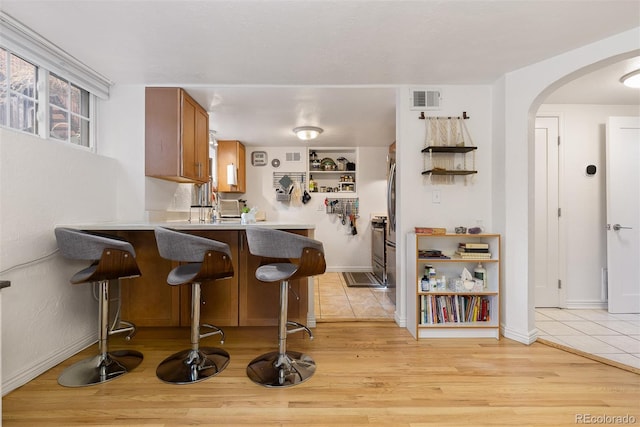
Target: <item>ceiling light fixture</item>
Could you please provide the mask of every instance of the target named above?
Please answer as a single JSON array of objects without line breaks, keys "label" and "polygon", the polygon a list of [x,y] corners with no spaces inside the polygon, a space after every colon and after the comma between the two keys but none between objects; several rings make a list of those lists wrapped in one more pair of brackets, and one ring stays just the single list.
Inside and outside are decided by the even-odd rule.
[{"label": "ceiling light fixture", "polygon": [[300,126],[302,127],[297,127],[292,130],[300,140],[311,140],[316,138],[323,132],[322,128],[310,126]]},{"label": "ceiling light fixture", "polygon": [[638,69],[622,76],[620,80],[624,85],[633,88],[640,88],[640,69]]}]

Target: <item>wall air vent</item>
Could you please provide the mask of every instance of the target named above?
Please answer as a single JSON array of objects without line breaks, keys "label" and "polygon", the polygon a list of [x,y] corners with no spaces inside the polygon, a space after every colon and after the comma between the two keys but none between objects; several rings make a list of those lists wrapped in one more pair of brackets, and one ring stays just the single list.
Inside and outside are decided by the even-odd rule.
[{"label": "wall air vent", "polygon": [[441,107],[441,100],[442,102],[441,91],[438,89],[434,89],[424,90],[411,89],[411,110],[420,111],[435,110],[439,110]]},{"label": "wall air vent", "polygon": [[286,161],[289,162],[300,162],[302,158],[301,153],[299,152],[287,152],[285,158]]}]

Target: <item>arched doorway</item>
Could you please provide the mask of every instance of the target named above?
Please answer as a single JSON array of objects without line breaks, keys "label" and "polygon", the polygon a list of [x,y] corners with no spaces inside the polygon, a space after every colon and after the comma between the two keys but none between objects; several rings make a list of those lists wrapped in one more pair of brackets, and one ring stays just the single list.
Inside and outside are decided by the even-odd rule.
[{"label": "arched doorway", "polygon": [[[553,302],[545,301],[538,293],[540,284],[562,286],[560,302],[556,306],[567,310],[536,309],[536,328],[541,341],[572,349],[621,363],[631,359],[630,350],[621,345],[611,346],[611,337],[622,344],[625,333],[606,326],[616,323],[606,316],[607,287],[606,274],[607,257],[605,225],[606,221],[604,125],[608,116],[629,115],[636,116],[640,115],[640,98],[637,93],[623,87],[618,80],[627,70],[640,68],[640,57],[622,59],[618,56],[604,60],[574,72],[552,84],[542,93],[551,95],[541,100],[536,115],[535,145],[542,143],[538,133],[543,120],[553,117],[558,120],[561,138],[560,148],[563,160],[553,159],[556,167],[537,164],[551,159],[543,155],[553,150],[539,145],[534,146],[535,167],[533,172],[534,200],[534,221],[533,280],[530,286],[535,286],[534,307],[554,307]],[[598,83],[598,79],[610,78],[610,82],[601,81],[599,86],[618,85],[630,95],[625,99],[619,97],[589,98],[589,86]],[[554,247],[559,248],[560,271],[556,271],[557,279],[552,284],[550,276],[545,276],[554,268],[547,268],[555,260],[544,259]],[[554,225],[551,218],[556,212],[543,212],[543,208],[552,206],[548,201],[558,196],[557,213],[562,215]],[[538,186],[553,183],[553,173],[558,174],[555,184],[558,188],[540,192]],[[558,241],[550,241],[554,234],[547,232],[555,226],[559,228]],[[580,91],[573,95],[566,87]],[[576,80],[566,84],[566,80],[575,76]],[[586,88],[580,88],[579,84],[586,84]]]},{"label": "arched doorway", "polygon": [[534,306],[534,253],[533,236],[535,232],[535,205],[532,190],[535,178],[533,157],[535,116],[540,106],[551,92],[568,82],[610,63],[634,56],[640,55],[640,49],[637,42],[640,32],[639,27],[606,39],[509,73],[494,85],[496,103],[494,107],[496,129],[493,150],[493,163],[497,166],[493,172],[493,194],[494,228],[503,235],[503,251],[508,257],[503,266],[502,282],[505,288],[501,302],[501,324],[504,337],[525,343],[533,343],[537,337]]}]

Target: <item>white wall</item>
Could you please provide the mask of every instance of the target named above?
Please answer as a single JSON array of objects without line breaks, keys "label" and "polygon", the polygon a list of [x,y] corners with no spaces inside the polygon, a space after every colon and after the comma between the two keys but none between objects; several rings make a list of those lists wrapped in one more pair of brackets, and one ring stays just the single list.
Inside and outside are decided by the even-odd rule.
[{"label": "white wall", "polygon": [[[538,111],[538,115],[560,116],[561,148],[563,162],[560,166],[560,186],[563,234],[566,238],[564,258],[566,259],[565,276],[563,282],[566,294],[565,307],[570,308],[583,308],[606,307],[606,291],[601,282],[601,271],[607,264],[606,235],[605,164],[605,126],[608,116],[640,116],[640,105],[569,105],[543,104]],[[597,173],[589,177],[585,171],[586,166],[592,164],[597,167]]]},{"label": "white wall", "polygon": [[[120,173],[112,178],[112,182],[117,188],[117,216],[119,220],[143,220],[145,216],[146,181],[145,176],[145,90],[143,85],[115,85],[111,88],[109,100],[99,102],[98,140],[97,149],[100,154],[118,159],[120,166]],[[176,188],[177,184],[169,183],[171,188]]]},{"label": "white wall", "polygon": [[[69,278],[86,264],[64,260],[58,253],[49,257],[57,248],[53,230],[57,224],[114,220],[116,210],[116,188],[111,184],[120,171],[116,161],[64,143],[43,139],[6,129],[0,129],[0,268],[2,280],[11,280],[13,286],[3,290],[2,323],[2,364],[3,394],[8,392],[54,366],[95,341],[97,334],[97,308],[89,285],[70,285]],[[43,257],[47,258],[25,266],[18,266]]]},{"label": "white wall", "polygon": [[[400,324],[405,324],[407,310],[414,309],[406,306],[406,292],[413,292],[415,288],[413,278],[407,276],[406,266],[415,262],[415,254],[407,251],[407,233],[413,231],[415,227],[444,227],[452,233],[457,225],[473,227],[480,221],[488,233],[495,231],[492,224],[493,209],[492,202],[493,139],[492,134],[492,91],[490,85],[475,85],[447,86],[439,85],[443,95],[443,109],[429,114],[435,116],[461,116],[464,110],[471,118],[465,121],[473,142],[477,146],[475,166],[479,173],[468,178],[457,177],[454,185],[435,185],[421,174],[425,167],[424,156],[420,151],[424,146],[426,121],[418,119],[419,112],[410,110],[410,89],[404,86],[399,92],[397,106],[397,180],[397,201],[398,205],[397,244],[398,285],[396,301],[396,321]],[[440,204],[432,203],[432,194],[434,190],[440,191]]]}]

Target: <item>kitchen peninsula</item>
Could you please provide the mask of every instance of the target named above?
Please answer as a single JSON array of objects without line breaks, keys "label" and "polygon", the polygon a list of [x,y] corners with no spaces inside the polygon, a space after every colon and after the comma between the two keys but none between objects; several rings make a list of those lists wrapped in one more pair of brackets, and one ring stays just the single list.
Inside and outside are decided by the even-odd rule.
[{"label": "kitchen peninsula", "polygon": [[[182,221],[169,222],[111,223],[77,224],[64,226],[72,228],[111,235],[126,239],[134,246],[139,267],[142,273],[140,277],[121,280],[121,318],[142,327],[167,326],[190,326],[191,294],[189,286],[171,286],[166,283],[167,276],[177,263],[161,258],[158,252],[153,228],[161,226],[220,241],[228,244],[231,250],[234,274],[232,278],[202,284],[202,296],[201,319],[203,323],[210,323],[220,326],[276,326],[278,321],[279,286],[259,282],[254,276],[262,258],[249,254],[245,230],[249,227],[264,227],[282,230],[306,236],[313,237],[315,226],[310,224],[288,224],[272,222],[262,222],[246,225],[234,222],[205,223]],[[312,279],[291,280],[290,285],[294,294],[289,303],[289,320],[313,324],[313,311],[309,312],[309,285]]]}]

